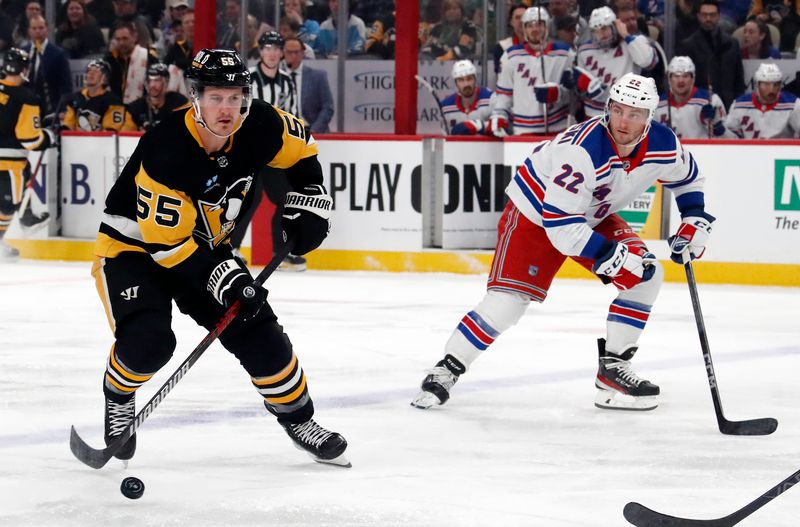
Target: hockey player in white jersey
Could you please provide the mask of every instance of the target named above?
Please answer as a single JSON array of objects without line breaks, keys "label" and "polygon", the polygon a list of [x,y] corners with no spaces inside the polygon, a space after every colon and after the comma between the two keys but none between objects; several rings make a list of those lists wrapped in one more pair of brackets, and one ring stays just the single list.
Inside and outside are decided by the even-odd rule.
[{"label": "hockey player in white jersey", "polygon": [[510,200],[499,222],[497,244],[484,299],[463,317],[446,344],[444,358],[429,371],[412,405],[422,409],[447,402],[455,382],[502,333],[518,323],[531,301],[543,302],[556,273],[568,256],[619,290],[608,311],[606,339],[598,339],[599,366],[596,378],[596,407],[612,409],[649,410],[656,407],[659,387],[635,374],[630,362],[638,348],[638,343],[663,280],[663,268],[643,242],[617,213],[657,180],[674,193],[683,221],[670,242],[674,261],[702,256],[714,218],[704,211],[703,179],[692,156],[668,127],[652,121],[659,98],[653,79],[629,73],[616,82],[610,92],[605,114],[575,125],[550,141],[540,142],[518,170],[506,190]]},{"label": "hockey player in white jersey", "polygon": [[500,138],[506,135],[542,134],[561,131],[566,128],[571,91],[561,84],[565,76],[571,78],[574,59],[574,53],[566,43],[548,40],[548,26],[550,18],[545,8],[531,7],[526,10],[522,18],[526,41],[520,45],[510,47],[501,58],[501,70],[497,80],[495,106],[491,121],[492,133]]},{"label": "hockey player in white jersey", "polygon": [[702,138],[723,137],[726,132],[724,121],[727,113],[723,103],[718,95],[709,93],[708,89],[695,87],[695,64],[689,56],[676,56],[670,62],[667,70],[669,82],[669,91],[661,96],[656,113],[656,120],[672,128],[679,138]]},{"label": "hockey player in white jersey", "polygon": [[587,116],[592,117],[603,114],[610,89],[617,79],[630,72],[640,73],[642,69],[652,69],[659,61],[656,51],[645,36],[640,34],[629,34],[625,24],[618,20],[611,8],[604,6],[593,10],[588,21],[592,37],[591,41],[580,46],[578,50],[578,66],[599,79],[603,87],[602,93],[594,98],[587,98],[584,103]]},{"label": "hockey player in white jersey", "polygon": [[796,137],[800,131],[800,102],[793,94],[781,90],[783,74],[775,63],[762,63],[754,74],[755,90],[736,98],[732,104],[725,122],[725,127],[737,137],[749,139],[762,139]]},{"label": "hockey player in white jersey", "polygon": [[457,92],[441,100],[442,114],[452,135],[475,135],[489,133],[488,128],[494,101],[493,92],[485,87],[477,86],[477,71],[475,65],[469,60],[459,60],[453,65],[452,76]]}]

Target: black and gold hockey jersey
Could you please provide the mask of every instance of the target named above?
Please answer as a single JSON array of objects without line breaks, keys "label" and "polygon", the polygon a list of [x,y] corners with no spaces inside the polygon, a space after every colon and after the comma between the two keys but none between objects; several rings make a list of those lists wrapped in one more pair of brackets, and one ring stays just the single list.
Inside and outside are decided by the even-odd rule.
[{"label": "black and gold hockey jersey", "polygon": [[20,173],[27,163],[27,151],[32,150],[42,150],[51,145],[50,137],[42,129],[41,124],[39,103],[34,93],[24,86],[13,85],[6,80],[0,80],[0,171],[11,171],[15,173]]},{"label": "black and gold hockey jersey", "polygon": [[85,88],[74,94],[67,105],[66,112],[61,124],[63,129],[83,131],[100,131],[104,130],[119,131],[136,131],[137,127],[126,110],[119,96],[105,89],[97,95],[93,96],[89,95],[88,89]]},{"label": "black and gold hockey jersey", "polygon": [[106,199],[106,207],[94,251],[97,257],[112,258],[129,251],[148,253],[162,267],[173,270],[193,283],[205,283],[213,267],[225,258],[218,249],[224,247],[241,211],[246,210],[252,199],[249,187],[264,166],[284,169],[293,188],[300,189],[309,184],[321,184],[323,180],[316,141],[306,134],[301,120],[262,101],[254,100],[248,116],[239,130],[229,137],[222,149],[209,155],[204,150],[191,107],[175,111],[157,127],[145,133]]},{"label": "black and gold hockey jersey", "polygon": [[188,98],[177,92],[167,92],[165,95],[165,101],[163,106],[159,108],[155,108],[148,103],[147,96],[139,98],[127,105],[127,109],[139,130],[148,130],[152,128],[160,122],[168,115],[175,110],[188,103]]}]

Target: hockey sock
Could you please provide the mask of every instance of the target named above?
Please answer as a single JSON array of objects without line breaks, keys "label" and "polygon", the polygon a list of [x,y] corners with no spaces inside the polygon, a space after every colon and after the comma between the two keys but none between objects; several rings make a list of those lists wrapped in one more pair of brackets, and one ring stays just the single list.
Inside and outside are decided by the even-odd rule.
[{"label": "hockey sock", "polygon": [[517,323],[525,311],[530,301],[527,297],[513,293],[490,290],[479,304],[471,311],[464,316],[450,337],[445,347],[446,354],[450,355],[462,364],[465,372],[478,356],[492,344],[501,333]]},{"label": "hockey sock", "polygon": [[313,411],[304,373],[295,354],[293,352],[289,364],[276,373],[261,377],[251,377],[252,382],[256,389],[264,398],[266,408],[280,421],[303,422],[311,418]]},{"label": "hockey sock", "polygon": [[112,346],[107,365],[104,382],[104,391],[107,397],[118,403],[123,403],[127,402],[137,389],[152,377],[154,373],[143,373],[135,371],[126,366],[118,357],[116,351],[116,346]]},{"label": "hockey sock", "polygon": [[619,354],[631,347],[635,346],[648,320],[652,306],[658,294],[663,278],[663,266],[656,264],[656,271],[651,279],[625,291],[620,291],[617,297],[610,305],[607,320],[607,331],[606,348],[610,353]]}]

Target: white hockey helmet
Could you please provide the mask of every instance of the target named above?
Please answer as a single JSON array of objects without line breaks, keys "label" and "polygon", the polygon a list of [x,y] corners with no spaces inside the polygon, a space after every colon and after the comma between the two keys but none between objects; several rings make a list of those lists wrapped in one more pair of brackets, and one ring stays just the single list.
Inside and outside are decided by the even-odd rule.
[{"label": "white hockey helmet", "polygon": [[452,76],[453,80],[473,75],[477,76],[477,71],[475,66],[472,61],[468,60],[459,60],[454,63],[452,70]]},{"label": "white hockey helmet", "polygon": [[783,78],[783,75],[777,64],[771,63],[761,63],[755,73],[753,79],[756,84],[760,82],[781,82]]},{"label": "white hockey helmet", "polygon": [[529,22],[542,22],[547,25],[550,21],[550,16],[546,9],[542,7],[530,7],[524,12],[521,20],[523,25],[523,26]]},{"label": "white hockey helmet", "polygon": [[596,30],[606,26],[611,26],[617,18],[611,7],[603,6],[592,10],[588,24],[591,30]]},{"label": "white hockey helmet", "polygon": [[634,142],[625,146],[633,146],[639,143],[648,133],[659,102],[658,91],[654,79],[628,72],[615,82],[610,90],[605,109],[604,125],[608,126],[610,115],[610,106],[613,101],[624,105],[647,110],[648,114],[647,122],[640,138]]},{"label": "white hockey helmet", "polygon": [[668,69],[668,74],[682,74],[687,73],[695,76],[696,69],[694,63],[690,57],[686,56],[676,56],[669,62]]}]

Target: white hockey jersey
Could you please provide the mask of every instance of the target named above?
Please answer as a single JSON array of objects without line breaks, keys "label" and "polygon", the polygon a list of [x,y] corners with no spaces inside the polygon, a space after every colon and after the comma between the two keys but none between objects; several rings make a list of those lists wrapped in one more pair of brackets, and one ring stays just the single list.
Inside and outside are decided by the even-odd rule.
[{"label": "white hockey jersey", "polygon": [[646,138],[639,144],[630,157],[619,158],[614,144],[602,122],[602,116],[574,125],[551,140],[540,143],[519,168],[505,192],[526,218],[546,229],[548,237],[556,249],[566,255],[597,259],[607,240],[592,229],[608,216],[624,208],[657,181],[673,191],[680,211],[704,206],[703,179],[691,154],[683,148],[675,134],[666,126],[653,122]]},{"label": "white hockey jersey", "polygon": [[578,66],[585,69],[600,80],[604,87],[602,94],[592,99],[586,99],[584,103],[587,116],[593,117],[604,113],[605,104],[611,87],[617,79],[630,72],[638,74],[644,69],[650,69],[658,63],[658,56],[654,48],[646,37],[642,35],[630,35],[621,40],[617,46],[607,49],[603,49],[591,42],[579,46],[577,56]]},{"label": "white hockey jersey", "polygon": [[[448,96],[441,101],[442,107],[442,113],[450,130],[457,124],[466,121],[481,121],[484,130],[491,116],[494,104],[494,95],[492,91],[485,87],[479,87],[479,95],[470,107],[465,107],[462,98],[458,93],[454,93]],[[479,133],[483,130],[479,128]]]},{"label": "white hockey jersey", "polygon": [[[666,94],[661,96],[656,112],[655,120],[665,125],[670,126],[679,138],[709,138],[709,124],[701,119],[701,108],[709,103],[709,92],[705,89],[694,87],[689,99],[678,105],[670,95],[668,103]],[[716,94],[711,94],[711,105],[715,108],[716,112],[712,125],[717,122],[725,119],[727,114],[723,102]]]},{"label": "white hockey jersey", "polygon": [[[567,44],[559,41],[549,42],[542,54],[539,50],[533,50],[527,43],[509,48],[501,59],[501,70],[497,80],[495,109],[492,113],[505,118],[511,123],[514,135],[545,133],[545,113],[547,116],[548,132],[557,132],[565,129],[569,112],[569,91],[559,84],[565,72],[572,69],[574,53]],[[537,101],[533,85],[554,82],[559,85],[559,98],[557,102],[546,107]],[[542,70],[542,55],[544,64],[544,76]]]},{"label": "white hockey jersey", "polygon": [[800,101],[792,94],[782,90],[776,103],[769,106],[764,106],[760,104],[755,93],[747,93],[735,99],[731,106],[725,122],[726,128],[738,137],[749,139],[762,139],[796,137],[800,131]]}]

